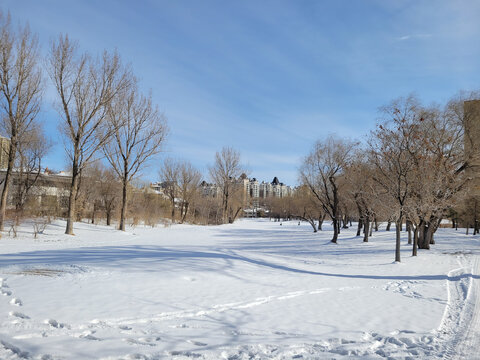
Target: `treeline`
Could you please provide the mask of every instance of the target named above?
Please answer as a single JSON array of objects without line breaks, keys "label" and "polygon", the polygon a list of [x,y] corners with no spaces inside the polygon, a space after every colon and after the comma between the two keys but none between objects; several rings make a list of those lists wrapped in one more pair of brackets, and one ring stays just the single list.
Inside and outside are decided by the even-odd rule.
[{"label": "treeline", "polygon": [[[67,219],[66,234],[73,234],[73,222],[89,218],[93,223],[103,217],[108,225],[117,220],[119,229],[124,230],[128,221],[133,225],[137,223],[155,224],[167,218],[174,222],[191,222],[203,224],[218,224],[232,222],[241,215],[245,205],[245,193],[236,181],[242,173],[239,153],[229,147],[217,153],[209,174],[219,191],[204,197],[199,186],[203,175],[185,160],[166,159],[158,176],[163,183],[162,194],[153,193],[148,187],[135,183],[141,170],[162,150],[168,131],[166,118],[152,101],[151,93],[143,93],[131,67],[123,63],[118,52],[105,52],[93,55],[81,50],[78,44],[65,35],[59,35],[51,44],[46,56],[41,56],[37,35],[31,32],[28,26],[13,26],[10,15],[0,14],[0,118],[2,135],[9,140],[8,145],[2,139],[1,156],[7,158],[0,201],[0,230],[4,229],[8,215],[17,225],[22,217],[39,215],[60,216]],[[38,190],[49,180],[42,175],[42,160],[52,147],[38,118],[43,102],[43,96],[47,88],[54,90],[59,130],[63,141],[71,179],[68,184],[58,184],[61,200]],[[11,210],[12,201],[15,209]]]},{"label": "treeline", "polygon": [[477,93],[459,95],[443,105],[424,106],[415,96],[400,98],[381,108],[381,115],[378,124],[363,143],[332,136],[317,142],[311,151],[303,160],[299,171],[300,187],[294,197],[278,201],[273,211],[309,221],[315,233],[326,217],[333,222],[332,242],[336,243],[342,227],[352,220],[358,221],[357,237],[363,235],[363,241],[368,241],[373,226],[378,230],[378,222],[387,222],[388,230],[392,221],[396,226],[396,247],[395,260],[400,262],[400,232],[404,223],[408,232],[408,241],[412,246],[412,254],[417,256],[417,248],[428,249],[435,243],[434,236],[443,219],[450,219],[453,225],[475,226],[474,233],[478,233],[478,199],[472,192],[475,176],[475,151],[464,151],[469,147],[478,151],[478,134],[467,130],[470,119],[479,119],[473,106],[467,114],[464,110],[464,100],[479,98]]},{"label": "treeline", "polygon": [[[66,234],[73,234],[73,224],[79,214],[80,186],[82,177],[89,167],[100,158],[106,159],[120,185],[120,228],[124,230],[127,211],[127,193],[132,180],[151,157],[160,151],[167,132],[166,119],[153,102],[150,94],[146,95],[139,90],[139,83],[130,66],[123,64],[118,53],[105,51],[101,54],[92,55],[80,50],[79,46],[66,35],[59,35],[57,39],[51,42],[48,54],[43,58],[40,53],[37,36],[31,32],[28,26],[13,26],[10,15],[0,14],[0,99],[2,134],[11,141],[8,146],[2,146],[2,151],[7,158],[7,163],[0,200],[0,230],[4,229],[8,194],[14,177],[18,177],[18,171],[27,174],[33,180],[31,173],[40,172],[42,159],[49,147],[42,124],[38,120],[46,87],[51,86],[55,91],[55,106],[59,116],[58,126],[63,138],[66,156],[70,162],[71,182],[68,189],[68,204]],[[24,207],[21,199],[16,209]],[[27,179],[26,184],[33,186]]]}]

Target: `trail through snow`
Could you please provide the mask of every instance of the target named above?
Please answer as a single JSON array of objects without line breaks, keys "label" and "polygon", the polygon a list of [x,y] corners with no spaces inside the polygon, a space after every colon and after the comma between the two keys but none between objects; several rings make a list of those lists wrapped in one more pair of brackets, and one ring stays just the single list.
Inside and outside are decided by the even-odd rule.
[{"label": "trail through snow", "polygon": [[446,358],[461,359],[467,359],[473,355],[471,354],[477,354],[476,356],[480,357],[480,281],[479,277],[480,273],[480,263],[479,256],[475,256],[472,262],[470,269],[472,276],[469,281],[467,293],[465,297],[465,303],[459,326],[457,330],[457,334],[455,339],[452,343],[450,350],[447,354]]}]

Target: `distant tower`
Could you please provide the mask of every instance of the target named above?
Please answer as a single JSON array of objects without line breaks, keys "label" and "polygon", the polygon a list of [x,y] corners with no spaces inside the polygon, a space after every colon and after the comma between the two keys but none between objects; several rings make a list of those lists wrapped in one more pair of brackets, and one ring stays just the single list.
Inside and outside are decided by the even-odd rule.
[{"label": "distant tower", "polygon": [[480,100],[464,101],[464,123],[465,129],[464,142],[465,160],[468,165],[466,172],[468,177],[472,178],[470,189],[470,194],[474,196],[480,195]]},{"label": "distant tower", "polygon": [[0,136],[0,169],[6,169],[8,165],[8,159],[10,148],[10,139]]}]

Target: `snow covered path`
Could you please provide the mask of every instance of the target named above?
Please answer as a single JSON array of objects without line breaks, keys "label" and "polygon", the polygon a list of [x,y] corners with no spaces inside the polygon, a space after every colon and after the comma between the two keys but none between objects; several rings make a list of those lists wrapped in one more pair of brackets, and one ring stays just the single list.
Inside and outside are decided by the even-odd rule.
[{"label": "snow covered path", "polygon": [[52,223],[38,240],[34,240],[26,226],[18,239],[4,238],[0,241],[0,342],[0,359],[187,359],[302,359],[385,358],[400,359],[429,358],[474,359],[479,349],[480,251],[478,238],[441,228],[432,251],[421,251],[416,258],[410,257],[410,246],[403,244],[401,264],[393,263],[394,232],[379,231],[367,244],[354,236],[354,229],[342,231],[338,246],[329,242],[330,232],[312,234],[308,225],[295,222],[276,223],[267,221],[244,220],[232,225],[209,227],[181,225],[164,228],[138,228],[122,233],[106,227],[78,224],[75,238],[63,235],[63,222]]},{"label": "snow covered path", "polygon": [[480,357],[480,273],[480,256],[475,256],[470,270],[472,275],[467,288],[464,309],[461,318],[461,323],[458,329],[457,338],[450,350],[449,357],[457,359],[464,359],[471,358],[471,354],[479,354],[476,356]]}]

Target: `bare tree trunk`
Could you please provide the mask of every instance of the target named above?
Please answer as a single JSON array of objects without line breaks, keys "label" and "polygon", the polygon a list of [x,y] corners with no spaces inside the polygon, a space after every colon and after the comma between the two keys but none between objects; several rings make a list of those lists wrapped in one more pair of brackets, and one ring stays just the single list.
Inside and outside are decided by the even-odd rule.
[{"label": "bare tree trunk", "polygon": [[184,206],[184,213],[182,218],[181,223],[184,223],[186,219],[188,211],[189,205],[187,202]]},{"label": "bare tree trunk", "polygon": [[401,244],[400,239],[401,241],[401,225],[403,214],[404,213],[400,212],[400,215],[396,222],[396,237],[395,256],[395,262],[400,262],[401,260],[401,254],[400,250]]},{"label": "bare tree trunk", "polygon": [[15,157],[16,149],[16,144],[15,146],[16,139],[12,139],[10,146],[8,157],[7,171],[5,175],[4,184],[0,200],[0,231],[4,231],[4,223],[6,211],[6,207],[8,198],[8,192],[11,180],[12,171],[13,171]]},{"label": "bare tree trunk", "polygon": [[408,219],[406,223],[406,228],[408,232],[408,244],[412,244],[412,224]]},{"label": "bare tree trunk", "polygon": [[173,198],[171,202],[172,209],[171,212],[171,220],[172,224],[175,223],[175,199]]},{"label": "bare tree trunk", "polygon": [[314,219],[305,217],[303,216],[299,216],[299,218],[306,221],[312,226],[314,234],[315,233],[317,233],[317,227]]},{"label": "bare tree trunk", "polygon": [[110,226],[111,224],[111,210],[107,210],[106,215],[106,220],[107,226]]},{"label": "bare tree trunk", "polygon": [[331,241],[331,242],[336,243],[337,243],[338,236],[339,232],[339,227],[338,220],[335,216],[333,219],[333,224],[334,232],[333,237]]},{"label": "bare tree trunk", "polygon": [[363,242],[368,242],[369,233],[370,229],[370,221],[368,217],[366,219],[365,217],[364,234]]},{"label": "bare tree trunk", "polygon": [[91,221],[92,224],[95,224],[95,218],[96,206],[94,201],[93,207]]},{"label": "bare tree trunk", "polygon": [[75,165],[72,174],[72,180],[70,190],[69,199],[69,203],[67,217],[67,221],[65,234],[74,235],[73,230],[73,225],[75,217],[76,201],[75,201],[78,189],[79,174]]},{"label": "bare tree trunk", "polygon": [[318,223],[318,230],[321,231],[322,229],[323,223],[326,216],[324,213],[322,216],[319,216]]},{"label": "bare tree trunk", "polygon": [[357,237],[361,235],[361,231],[363,226],[363,219],[361,216],[358,221],[357,233],[356,234]]},{"label": "bare tree trunk", "polygon": [[369,234],[370,238],[372,236],[373,228],[373,223],[370,223],[370,227]]},{"label": "bare tree trunk", "polygon": [[429,229],[431,225],[426,222],[427,221],[422,220],[421,222],[419,234],[418,247],[421,249],[430,249]]},{"label": "bare tree trunk", "polygon": [[415,226],[414,229],[414,238],[412,252],[412,256],[417,256],[418,242],[418,226]]},{"label": "bare tree trunk", "polygon": [[428,226],[427,236],[427,240],[429,245],[431,244],[435,244],[434,237],[434,235],[436,228],[434,224],[430,223],[429,228]]},{"label": "bare tree trunk", "polygon": [[390,220],[387,222],[386,231],[390,231],[391,225],[391,221]]},{"label": "bare tree trunk", "polygon": [[374,218],[374,222],[375,230],[377,233],[379,229],[378,224],[377,216],[375,214]]},{"label": "bare tree trunk", "polygon": [[127,206],[127,188],[128,182],[126,176],[122,181],[122,201],[120,219],[119,230],[124,231],[125,231],[126,226],[125,225],[126,212]]}]

